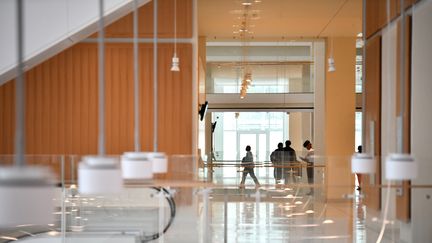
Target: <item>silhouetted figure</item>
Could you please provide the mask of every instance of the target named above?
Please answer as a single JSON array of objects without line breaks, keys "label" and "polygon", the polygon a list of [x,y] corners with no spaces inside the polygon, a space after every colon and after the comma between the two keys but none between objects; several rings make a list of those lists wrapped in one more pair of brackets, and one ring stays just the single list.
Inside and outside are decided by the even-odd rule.
[{"label": "silhouetted figure", "polygon": [[[360,191],[361,191],[361,188],[362,176],[363,175],[359,174],[356,173],[357,178],[358,182],[357,190]],[[357,152],[360,153],[362,153],[362,145],[359,145],[357,148]]]},{"label": "silhouetted figure", "polygon": [[[314,161],[313,155],[314,157],[314,151],[312,147],[312,143],[308,140],[307,140],[303,143],[303,147],[307,149],[307,152],[305,156],[300,158],[307,163],[307,168],[306,168],[308,180],[308,184],[313,184],[314,176],[314,169],[313,165]],[[313,193],[313,187],[312,187],[309,193],[309,194]]]},{"label": "silhouetted figure", "polygon": [[282,178],[283,169],[281,166],[283,165],[284,161],[284,152],[283,143],[278,143],[278,148],[271,153],[270,158],[270,159],[273,164],[274,168],[274,173],[275,183],[277,186],[280,182]]},{"label": "silhouetted figure", "polygon": [[257,178],[254,173],[254,169],[253,156],[251,150],[251,148],[248,144],[246,147],[246,155],[247,156],[243,157],[242,162],[241,164],[244,168],[242,176],[242,181],[241,179],[240,187],[244,187],[247,174],[249,173],[250,175],[253,179],[256,185],[256,186],[260,186],[260,183],[259,183]]},{"label": "silhouetted figure", "polygon": [[[285,144],[284,153],[284,164],[287,165],[292,166],[296,166],[297,164],[297,159],[295,150],[291,147],[291,142],[290,140],[286,140]],[[288,168],[284,168],[284,174],[285,184],[288,184],[288,180],[290,169]],[[295,168],[291,167],[291,168],[293,172],[293,177],[295,178],[300,175],[300,171],[299,168]]]}]

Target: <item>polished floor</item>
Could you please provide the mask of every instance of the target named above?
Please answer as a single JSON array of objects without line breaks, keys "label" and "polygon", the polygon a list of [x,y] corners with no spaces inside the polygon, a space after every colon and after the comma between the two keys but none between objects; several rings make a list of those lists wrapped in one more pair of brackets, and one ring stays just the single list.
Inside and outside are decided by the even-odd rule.
[{"label": "polished floor", "polygon": [[[211,189],[197,194],[198,198],[197,205],[199,223],[193,224],[200,229],[194,239],[187,239],[196,242],[292,242],[377,242],[383,221],[380,214],[367,209],[363,202],[364,195],[353,188],[351,195],[346,195],[340,200],[326,200],[325,191],[322,184],[308,185],[305,176],[299,177],[285,185],[275,186],[271,170],[266,173],[262,171],[258,177],[262,186],[257,188],[249,176],[245,188],[239,188],[237,183],[241,180],[240,176],[225,178],[223,173],[213,173],[214,180],[219,184],[224,186]],[[399,227],[396,220],[386,219],[386,226],[381,242],[400,242]],[[178,225],[174,223],[172,232],[168,232],[165,238],[168,242],[188,242],[175,237]],[[182,219],[178,217],[178,223],[183,226]]]},{"label": "polished floor", "polygon": [[[324,186],[318,179],[325,176],[317,174],[317,179],[313,185],[307,183],[306,172],[296,177],[291,173],[286,185],[275,185],[271,168],[264,168],[256,173],[262,186],[256,187],[250,177],[247,178],[245,188],[238,187],[242,175],[232,168],[230,173],[224,173],[215,169],[210,181],[205,171],[201,171],[199,181],[184,181],[167,188],[173,196],[176,205],[174,209],[165,196],[145,184],[126,187],[122,194],[108,197],[84,197],[76,194],[76,189],[67,188],[64,198],[60,194],[54,199],[59,207],[55,215],[65,215],[63,227],[59,216],[57,223],[43,227],[33,228],[26,226],[16,228],[0,236],[0,242],[9,242],[6,237],[28,236],[17,241],[28,242],[167,242],[201,243],[214,242],[250,243],[271,242],[377,242],[383,222],[381,214],[368,209],[363,203],[363,194],[352,188],[352,194],[342,195],[340,200],[327,200]],[[401,242],[398,221],[387,217],[382,242]],[[156,232],[161,232],[172,218],[172,224],[161,237],[151,240]],[[199,183],[200,179],[205,179],[207,183]],[[46,233],[35,233],[49,231]]]}]

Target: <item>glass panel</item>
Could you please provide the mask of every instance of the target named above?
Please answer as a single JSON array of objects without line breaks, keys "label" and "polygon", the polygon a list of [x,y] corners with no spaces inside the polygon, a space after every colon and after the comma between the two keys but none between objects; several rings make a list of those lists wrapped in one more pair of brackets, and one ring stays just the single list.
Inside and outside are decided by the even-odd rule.
[{"label": "glass panel", "polygon": [[[382,242],[402,242],[403,232],[406,223],[397,220],[394,210],[396,203],[396,195],[407,192],[405,187],[401,192],[401,183],[385,180],[384,172],[382,184],[373,186],[365,184],[361,192],[356,191],[351,181],[353,176],[346,165],[350,163],[350,156],[321,157],[322,164],[314,164],[314,184],[307,184],[306,173],[301,174],[297,181],[280,187],[275,184],[269,165],[264,163],[256,165],[255,170],[262,172],[258,177],[261,186],[257,189],[248,175],[245,188],[237,188],[242,174],[237,172],[237,166],[199,168],[213,171],[218,176],[215,180],[196,176],[196,160],[195,156],[173,155],[168,158],[170,171],[162,178],[146,181],[125,181],[123,190],[118,194],[90,196],[80,194],[76,186],[67,181],[61,187],[57,187],[53,200],[56,206],[53,223],[46,225],[29,224],[0,229],[0,241],[27,242],[105,242],[103,243],[153,241],[168,242],[224,242],[224,238],[238,242],[376,242],[383,226]],[[432,186],[417,179],[410,185],[413,219],[428,223],[428,214],[430,194]],[[67,156],[26,156],[27,162],[57,167],[64,157],[65,164],[63,173],[72,168],[68,163],[73,160],[80,161],[80,156]],[[419,177],[425,178],[432,169],[432,158],[428,157],[417,158],[419,169]],[[365,202],[373,195],[372,189],[380,189],[378,196],[382,201],[382,211],[371,210]],[[0,155],[0,164],[5,165],[13,162],[12,155]],[[259,141],[264,134],[242,134],[244,139],[253,137]],[[413,236],[409,242],[430,242],[421,236]],[[219,173],[223,170],[231,170],[231,173]],[[6,189],[8,185],[1,184],[0,189]],[[390,210],[385,214],[387,205]],[[376,161],[384,161],[383,157]],[[422,229],[427,229],[427,223]],[[323,178],[327,178],[325,184]]]},{"label": "glass panel", "polygon": [[266,134],[259,134],[259,140],[258,157],[258,161],[262,162],[264,161],[268,161],[268,155],[269,153],[267,147],[267,138]]},{"label": "glass panel", "polygon": [[237,151],[234,149],[231,148],[235,148],[237,143],[237,136],[235,131],[224,131],[224,141],[223,148],[224,146],[223,155],[223,160],[236,160],[237,158]]},{"label": "glass panel", "polygon": [[[252,77],[252,82],[248,89],[247,93],[295,93],[314,92],[313,78],[313,64],[308,63],[290,64],[261,63],[248,65],[248,69],[251,71]],[[240,92],[242,80],[244,73],[243,67],[242,67],[231,62],[227,63],[208,63],[207,68],[208,72],[206,84],[211,87],[207,87],[207,93],[238,93]]]}]

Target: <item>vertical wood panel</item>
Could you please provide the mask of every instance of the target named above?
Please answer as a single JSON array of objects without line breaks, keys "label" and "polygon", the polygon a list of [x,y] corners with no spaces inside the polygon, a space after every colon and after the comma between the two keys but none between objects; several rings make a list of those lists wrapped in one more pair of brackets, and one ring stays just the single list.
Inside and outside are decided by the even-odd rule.
[{"label": "vertical wood panel", "polygon": [[140,52],[140,65],[141,69],[140,76],[140,102],[141,106],[140,113],[140,120],[141,142],[142,150],[147,151],[153,150],[153,130],[154,128],[152,120],[153,118],[153,77],[153,50],[151,45],[147,44],[140,44],[139,48]]},{"label": "vertical wood panel", "polygon": [[[365,100],[365,130],[364,128],[365,142],[364,147],[366,152],[374,155],[377,159],[377,166],[375,175],[373,179],[374,185],[368,184],[371,180],[369,175],[364,175],[362,188],[365,194],[365,204],[370,208],[378,210],[381,208],[381,190],[378,186],[381,182],[381,136],[380,138],[381,130],[381,36],[378,36],[368,41],[366,45],[365,88],[364,94]],[[375,125],[374,132],[374,151],[371,151],[370,122],[373,121]]]},{"label": "vertical wood panel", "polygon": [[73,79],[71,79],[72,76],[73,64],[71,60],[72,52],[73,54],[73,49],[69,49],[71,50],[66,51],[66,67],[65,65],[66,71],[65,69],[66,77],[65,76],[66,84],[66,97],[65,95],[66,101],[65,117],[66,123],[65,130],[65,148],[66,146],[65,152],[68,153],[73,153],[72,142],[72,134],[73,136],[72,127],[72,117],[71,113],[73,112],[73,108],[72,103],[73,102],[72,97]]},{"label": "vertical wood panel", "polygon": [[50,129],[52,122],[50,119],[50,114],[52,113],[49,109],[50,104],[52,101],[50,103],[51,96],[50,98],[51,91],[50,93],[52,87],[50,85],[51,81],[50,70],[50,66],[52,66],[52,59],[48,60],[48,65],[42,65],[42,77],[40,81],[41,87],[41,96],[40,96],[42,106],[38,108],[40,108],[40,112],[41,118],[39,122],[42,129],[41,134],[40,133],[42,143],[41,144],[41,150],[46,147],[50,147],[50,135],[51,137]]},{"label": "vertical wood panel", "polygon": [[[34,72],[27,72],[26,75],[26,112],[25,116],[27,120],[34,121],[35,119],[35,110],[34,108],[35,104],[34,93],[29,91],[35,89]],[[34,126],[34,122],[27,122],[25,123],[26,131],[25,135],[26,137],[26,152],[30,154],[33,153],[34,149],[34,144],[30,142],[29,137],[35,137],[34,133],[35,131]]]},{"label": "vertical wood panel", "polygon": [[0,150],[1,153],[9,154],[14,152],[13,150],[15,122],[15,111],[14,113],[15,105],[15,82],[14,80],[7,83],[0,87],[0,117],[2,120],[0,124],[2,127],[0,134],[1,145]]},{"label": "vertical wood panel", "polygon": [[[98,67],[97,62],[97,52],[96,48],[92,48],[88,47],[90,57],[89,61],[90,65],[89,76],[89,89],[90,103],[86,105],[89,107],[89,121],[90,141],[90,146],[86,153],[90,154],[92,153],[96,153],[97,149],[97,139],[98,141],[97,134],[98,132],[96,128],[98,123],[98,118],[97,114],[98,108],[98,94],[95,94],[95,89],[96,91],[98,87],[97,78],[98,76],[96,72],[90,70],[97,70]],[[94,124],[94,127],[91,125]]]},{"label": "vertical wood panel", "polygon": [[[58,70],[57,68],[55,69],[51,69],[51,79],[49,83],[50,87],[51,85],[52,97],[51,95],[52,101],[48,103],[52,104],[51,105],[50,112],[50,118],[52,122],[51,127],[52,133],[53,135],[51,140],[52,146],[52,150],[54,154],[58,154],[59,152],[58,144],[59,144],[59,136],[54,134],[58,134],[58,129],[59,119],[58,112],[59,114],[58,106],[59,102],[58,91]],[[52,66],[54,66],[58,67],[58,59],[52,59]]]},{"label": "vertical wood panel", "polygon": [[[158,0],[158,36],[162,38],[172,38],[174,34],[174,0]],[[177,0],[177,38],[192,38],[192,0]],[[106,37],[119,37],[123,38],[128,37],[133,37],[133,15],[131,13],[113,23],[106,28]],[[144,38],[151,38],[153,35],[153,1],[139,8],[139,37]],[[97,37],[96,34],[91,37]]]},{"label": "vertical wood panel", "polygon": [[[98,116],[98,70],[97,43],[82,43],[73,46],[44,62],[27,72],[28,77],[26,89],[27,106],[26,133],[27,153],[38,154],[93,154],[97,152]],[[158,106],[159,122],[158,126],[159,140],[159,150],[171,154],[190,154],[192,146],[192,48],[190,44],[178,44],[181,71],[176,73],[170,71],[173,44],[159,44],[159,79]],[[106,44],[106,148],[108,154],[117,154],[133,150],[133,116],[133,51],[131,43]],[[153,151],[153,50],[152,44],[140,44],[140,116],[141,150]],[[14,102],[13,98],[14,82],[8,82],[0,87],[0,154],[13,153]],[[178,37],[191,37],[191,0],[178,0],[179,22]],[[164,20],[164,16],[173,10],[169,0],[161,0],[160,20],[170,22],[162,25],[160,37],[172,37],[172,20]],[[141,8],[141,28],[153,25],[148,21],[152,8]],[[152,37],[151,29],[141,32],[142,37]],[[123,25],[113,24],[115,31],[122,31]],[[126,30],[128,37],[132,32],[132,22]]]},{"label": "vertical wood panel", "polygon": [[66,80],[65,66],[66,68],[65,59],[65,54],[63,53],[59,55],[58,56],[58,68],[59,72],[58,81],[57,79],[58,84],[59,102],[58,100],[59,106],[58,117],[59,121],[58,128],[58,137],[59,147],[58,153],[66,152],[66,147],[65,143],[66,139],[66,133],[65,129],[66,125]]},{"label": "vertical wood panel", "polygon": [[81,79],[81,91],[82,95],[80,99],[80,105],[79,109],[81,112],[81,120],[80,118],[82,135],[80,143],[82,147],[81,151],[84,153],[88,152],[89,142],[89,127],[88,125],[90,121],[89,116],[89,110],[88,106],[90,100],[89,97],[89,90],[90,92],[89,85],[89,52],[88,48],[84,48],[86,49],[82,52],[81,67],[82,72]]},{"label": "vertical wood panel", "polygon": [[[375,33],[387,25],[388,21],[387,10],[387,0],[366,0],[366,37],[368,38]],[[390,0],[390,21],[400,15],[401,11],[400,4],[400,0]],[[405,9],[409,8],[414,4],[418,2],[418,0],[405,0]]]}]

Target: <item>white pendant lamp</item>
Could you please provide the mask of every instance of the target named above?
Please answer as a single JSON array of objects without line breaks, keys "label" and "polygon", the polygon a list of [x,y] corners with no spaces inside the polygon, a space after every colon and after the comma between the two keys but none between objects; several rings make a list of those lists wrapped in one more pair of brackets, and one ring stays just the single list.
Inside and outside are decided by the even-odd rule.
[{"label": "white pendant lamp", "polygon": [[386,165],[385,174],[387,180],[412,180],[416,178],[418,174],[418,166],[416,160],[411,155],[407,154],[391,154],[386,157]]},{"label": "white pendant lamp", "polygon": [[[394,154],[389,154],[386,158],[386,162],[385,175],[387,180],[412,180],[416,178],[418,174],[418,165],[414,157],[404,151],[405,139],[404,126],[406,121],[403,118],[405,114],[407,96],[406,98],[406,88],[405,84],[406,78],[405,68],[400,68],[400,84],[399,95],[401,101],[399,115],[397,120],[398,124],[397,128],[399,136],[398,137],[398,153]],[[405,67],[406,59],[405,61],[406,47],[405,43],[406,41],[406,12],[402,10],[400,24],[401,22],[400,41],[400,67]],[[387,0],[387,11],[388,21],[390,21],[390,9],[391,3]],[[390,48],[389,42],[387,45]]]},{"label": "white pendant lamp", "polygon": [[[153,173],[166,173],[168,168],[167,162],[168,164],[167,156],[162,152],[158,152],[158,95],[157,97],[158,91],[157,92],[158,84],[158,78],[157,74],[158,66],[158,62],[157,47],[158,43],[157,38],[157,29],[158,31],[157,24],[157,5],[158,1],[154,0],[154,49],[153,60],[154,64],[153,86],[154,87],[153,94],[153,122],[154,126],[153,131],[153,143],[152,162],[153,162],[152,167]],[[174,5],[175,3],[174,9],[176,14],[176,0],[174,0]],[[175,52],[176,50],[176,40],[175,42]],[[174,18],[176,24],[176,15]]]},{"label": "white pendant lamp", "polygon": [[328,59],[328,72],[332,72],[336,71],[334,58],[333,55],[333,40],[331,40],[331,44],[330,55]]},{"label": "white pendant lamp", "polygon": [[153,165],[152,167],[153,173],[166,173],[168,169],[168,160],[166,154],[162,152],[153,152],[152,155]]},{"label": "white pendant lamp", "polygon": [[176,34],[177,30],[176,25],[176,21],[177,3],[176,5],[177,0],[174,0],[174,56],[173,54],[172,62],[171,71],[175,71],[176,72],[180,71],[179,64],[179,59],[177,56],[177,36]]},{"label": "white pendant lamp", "polygon": [[54,192],[54,185],[53,176],[49,169],[44,167],[28,166],[19,167],[16,166],[0,168],[0,228],[10,227],[27,224],[42,225],[50,224],[54,221],[53,212],[54,206],[53,202]]},{"label": "white pendant lamp", "polygon": [[16,110],[15,113],[16,117],[15,136],[15,166],[11,167],[0,167],[0,228],[4,228],[13,227],[26,224],[45,225],[53,222],[54,218],[52,213],[54,208],[53,200],[54,192],[54,184],[53,175],[48,168],[35,166],[26,166],[25,159],[25,89],[24,64],[24,29],[23,0],[17,0],[16,10],[17,24],[17,51],[18,61],[16,82],[15,95]]},{"label": "white pendant lamp", "polygon": [[328,72],[332,72],[336,71],[334,59],[332,56],[328,58]]},{"label": "white pendant lamp", "polygon": [[121,158],[122,170],[122,177],[125,179],[153,179],[153,169],[152,154],[145,152],[125,152]]},{"label": "white pendant lamp", "polygon": [[139,117],[139,65],[138,32],[138,5],[137,0],[134,0],[133,23],[133,29],[134,37],[133,35],[134,59],[133,61],[134,65],[134,140],[135,152],[125,152],[121,158],[122,171],[122,175],[123,179],[153,179],[152,158],[152,153],[140,152],[140,133],[139,126],[140,122]]},{"label": "white pendant lamp", "polygon": [[121,170],[117,158],[113,157],[95,156],[85,156],[82,160],[79,165],[78,172],[79,170],[78,184],[79,192],[85,195],[112,194],[120,192],[122,188]]},{"label": "white pendant lamp", "polygon": [[90,195],[104,194],[119,193],[122,188],[121,171],[118,159],[114,157],[109,157],[105,156],[105,125],[104,121],[105,117],[105,72],[104,39],[104,0],[99,0],[99,33],[98,42],[99,82],[99,119],[98,156],[85,156],[79,164],[78,173],[78,190],[81,194]]},{"label": "white pendant lamp", "polygon": [[376,172],[376,162],[375,158],[371,155],[363,153],[357,153],[352,156],[351,161],[351,167],[352,173],[363,174],[372,174]]}]

